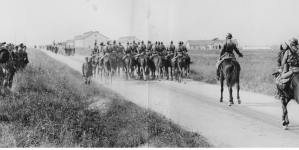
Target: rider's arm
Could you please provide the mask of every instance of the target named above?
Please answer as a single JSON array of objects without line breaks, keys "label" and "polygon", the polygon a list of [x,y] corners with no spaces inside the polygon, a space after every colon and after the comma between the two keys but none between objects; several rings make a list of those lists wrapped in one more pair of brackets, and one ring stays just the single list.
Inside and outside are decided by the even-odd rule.
[{"label": "rider's arm", "polygon": [[237,54],[241,57],[243,56],[242,53],[241,54],[238,48],[237,48],[235,44],[234,45],[234,49]]}]

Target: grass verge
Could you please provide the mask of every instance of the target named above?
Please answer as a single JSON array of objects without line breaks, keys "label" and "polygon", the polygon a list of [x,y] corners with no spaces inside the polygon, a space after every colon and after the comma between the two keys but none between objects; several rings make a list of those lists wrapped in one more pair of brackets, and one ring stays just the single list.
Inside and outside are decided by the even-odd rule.
[{"label": "grass verge", "polygon": [[151,147],[211,147],[205,138],[196,133],[189,132],[181,128],[157,113],[142,108],[131,102],[125,100],[120,96],[98,84],[92,84],[89,86],[85,86],[81,73],[72,69],[66,65],[56,61],[39,50],[28,49],[30,63],[23,71],[18,73],[14,80],[14,84],[11,93],[0,99],[0,147],[136,147],[144,145],[148,145]]}]

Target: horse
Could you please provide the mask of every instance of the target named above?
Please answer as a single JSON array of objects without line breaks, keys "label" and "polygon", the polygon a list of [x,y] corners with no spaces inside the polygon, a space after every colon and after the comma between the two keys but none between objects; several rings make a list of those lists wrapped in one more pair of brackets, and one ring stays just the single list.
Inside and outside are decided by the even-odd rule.
[{"label": "horse", "polygon": [[163,72],[163,68],[164,64],[162,63],[164,63],[162,58],[163,57],[159,55],[155,55],[153,56],[152,57],[152,61],[154,65],[152,68],[154,68],[153,72],[152,72],[154,76],[154,80],[156,76],[159,80],[160,82],[162,77]]},{"label": "horse", "polygon": [[165,56],[165,64],[164,68],[165,67],[166,78],[168,81],[169,77],[169,67],[170,69],[170,77],[172,82],[173,78],[173,69],[175,69],[175,63],[171,60],[174,56],[174,54],[169,54]]},{"label": "horse", "polygon": [[[141,80],[141,76],[144,80],[145,82],[148,78],[148,74],[147,76],[148,72],[148,68],[149,70],[148,63],[149,59],[147,55],[143,54],[142,54],[137,57],[138,59],[138,61],[140,65],[140,67],[138,66],[138,70],[140,78]],[[140,71],[139,69],[140,68]]]},{"label": "horse", "polygon": [[133,57],[129,55],[130,56],[126,56],[124,59],[125,66],[124,64],[126,78],[128,81],[128,79],[130,80],[132,76],[132,74],[134,71],[134,61]]},{"label": "horse", "polygon": [[177,66],[177,72],[176,74],[178,78],[178,82],[181,83],[183,80],[185,85],[186,83],[186,75],[187,77],[186,73],[187,75],[186,70],[186,66],[185,57],[183,56],[179,56],[178,55],[176,64]]},{"label": "horse", "polygon": [[220,102],[223,102],[223,92],[224,80],[226,80],[226,84],[228,88],[229,92],[229,105],[230,107],[233,103],[234,105],[232,93],[233,92],[232,88],[236,83],[237,89],[237,95],[238,103],[241,104],[241,102],[239,94],[240,87],[239,82],[240,67],[238,63],[238,62],[231,58],[227,59],[224,59],[220,65],[220,77],[221,89],[221,93]]},{"label": "horse", "polygon": [[96,70],[95,68],[96,76],[97,81],[99,76],[99,74],[102,82],[103,70],[104,72],[104,67],[103,63],[100,62],[100,57],[102,56],[99,56],[95,58],[95,63],[96,61],[95,66]]},{"label": "horse", "polygon": [[121,67],[123,72],[124,71],[125,63],[123,59],[122,59],[124,55],[120,53],[118,54],[117,55],[117,76],[120,76],[120,71]]},{"label": "horse", "polygon": [[107,81],[110,77],[110,82],[112,85],[112,79],[115,73],[117,65],[116,67],[116,58],[111,58],[114,56],[108,55],[107,57],[106,55],[103,59],[103,63],[105,72],[105,83],[107,83],[109,84],[109,80],[108,83]]}]

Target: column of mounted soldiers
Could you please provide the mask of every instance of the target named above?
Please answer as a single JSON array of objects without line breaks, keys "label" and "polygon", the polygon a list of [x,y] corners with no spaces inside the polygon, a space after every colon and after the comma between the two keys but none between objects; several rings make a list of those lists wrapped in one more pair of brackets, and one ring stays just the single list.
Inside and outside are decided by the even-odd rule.
[{"label": "column of mounted soldiers", "polygon": [[[143,41],[137,43],[134,41],[131,43],[127,42],[126,49],[119,41],[118,45],[115,40],[111,44],[109,40],[105,45],[102,41],[98,47],[96,42],[91,52],[91,58],[86,57],[86,63],[82,66],[83,76],[91,76],[93,71],[88,71],[87,67],[88,68],[96,68],[96,65],[103,65],[103,58],[108,56],[116,60],[117,68],[119,73],[119,68],[123,68],[123,71],[127,72],[131,68],[126,67],[124,60],[128,57],[133,58],[134,62],[134,70],[138,68],[137,75],[141,76],[140,69],[140,65],[137,59],[141,56],[145,56],[149,62],[148,65],[149,70],[147,70],[147,73],[152,72],[155,66],[151,66],[151,61],[153,61],[153,57],[157,55],[161,56],[164,67],[168,67],[166,61],[170,60],[170,62],[174,63],[173,69],[176,70],[177,68],[175,64],[178,57],[182,57],[187,64],[188,71],[189,73],[189,64],[191,63],[191,59],[187,53],[187,49],[183,42],[179,42],[177,47],[171,40],[169,47],[164,46],[163,42],[156,41],[153,45],[150,40],[146,45]],[[90,79],[86,78],[86,84],[90,83]],[[90,65],[86,64],[90,61]],[[99,60],[97,64],[97,60]],[[167,78],[168,80],[168,75]],[[172,75],[171,78],[172,80]],[[95,74],[95,70],[94,71]]]},{"label": "column of mounted soldiers", "polygon": [[42,49],[46,48],[46,50],[48,50],[56,54],[60,54],[68,56],[74,55],[75,53],[75,49],[74,45],[72,48],[70,45],[66,45],[66,43],[57,43],[57,45],[54,41],[53,44],[47,45],[46,46],[40,45],[39,48]]},{"label": "column of mounted soldiers", "polygon": [[22,43],[18,45],[15,45],[10,43],[6,44],[6,42],[2,42],[4,43],[0,43],[0,68],[1,66],[0,73],[0,83],[1,88],[6,87],[7,87],[11,88],[14,75],[19,71],[23,70],[29,62],[28,57],[28,55],[26,51],[26,46]]}]

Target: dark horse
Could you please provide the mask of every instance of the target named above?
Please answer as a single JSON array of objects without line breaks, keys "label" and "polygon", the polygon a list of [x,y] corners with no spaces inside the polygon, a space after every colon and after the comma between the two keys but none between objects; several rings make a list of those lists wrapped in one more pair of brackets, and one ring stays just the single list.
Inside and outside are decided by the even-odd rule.
[{"label": "dark horse", "polygon": [[148,64],[149,60],[148,56],[144,54],[142,54],[138,56],[138,61],[140,65],[140,70],[139,72],[138,70],[139,74],[141,80],[141,76],[144,80],[145,82],[148,78],[148,74],[149,68]]},{"label": "dark horse", "polygon": [[112,85],[112,79],[116,71],[117,65],[116,58],[112,58],[114,57],[111,55],[107,56],[106,55],[103,59],[104,68],[105,74],[105,83],[108,83],[109,85],[109,79],[110,77],[110,82]]},{"label": "dark horse", "polygon": [[132,56],[128,55],[130,56],[126,56],[124,59],[125,66],[124,64],[126,78],[128,81],[128,79],[130,80],[132,78],[134,70],[134,62],[135,62]]},{"label": "dark horse", "polygon": [[282,126],[283,124],[285,131],[288,127],[289,121],[288,116],[287,105],[290,101],[291,99],[295,99],[299,105],[299,87],[298,89],[299,81],[299,75],[297,74],[293,76],[289,82],[290,82],[283,92],[283,93],[285,97],[281,100],[283,112],[282,117]]},{"label": "dark horse", "polygon": [[158,81],[161,81],[163,72],[163,68],[164,64],[162,57],[163,56],[158,55],[154,55],[152,58],[152,65],[154,65],[150,68],[154,68],[152,70],[153,75],[153,79],[155,79],[156,77],[160,80]]},{"label": "dark horse", "polygon": [[233,59],[224,59],[220,65],[220,77],[221,89],[221,93],[220,102],[223,102],[223,86],[224,80],[226,80],[226,84],[228,88],[229,92],[229,105],[230,107],[233,103],[234,105],[232,93],[233,92],[232,88],[236,83],[237,85],[237,95],[238,103],[240,104],[241,102],[239,94],[240,87],[239,84],[239,80],[240,68],[238,62],[237,62]]}]

